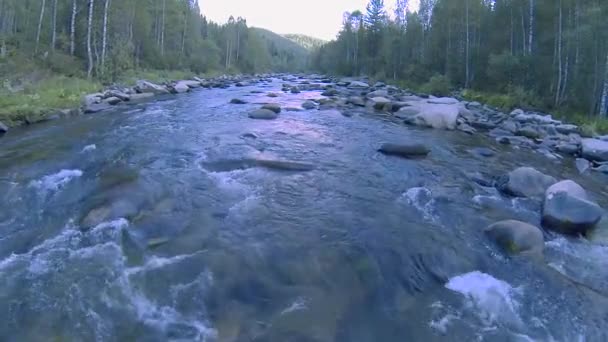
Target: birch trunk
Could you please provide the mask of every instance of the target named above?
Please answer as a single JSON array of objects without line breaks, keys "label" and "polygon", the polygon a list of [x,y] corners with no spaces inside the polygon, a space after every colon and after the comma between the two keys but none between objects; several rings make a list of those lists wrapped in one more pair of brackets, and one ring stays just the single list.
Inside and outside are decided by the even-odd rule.
[{"label": "birch trunk", "polygon": [[77,0],[73,0],[72,6],[72,10],[70,26],[70,55],[74,56],[75,52],[75,38],[76,26],[77,4]]},{"label": "birch trunk", "polygon": [[534,0],[529,0],[529,22],[528,43],[528,54],[532,56],[532,50],[534,35]]},{"label": "birch trunk", "polygon": [[600,108],[599,112],[600,116],[605,117],[607,116],[608,112],[608,53],[606,57],[606,58],[603,87],[600,104]]},{"label": "birch trunk", "polygon": [[469,89],[470,71],[470,40],[469,17],[469,0],[465,0],[466,24],[466,35],[465,58],[466,58],[465,65],[465,89]]},{"label": "birch trunk", "polygon": [[57,14],[57,0],[53,0],[53,4],[52,11],[53,9],[52,28],[51,47],[51,48],[54,52],[56,46],[56,42]]},{"label": "birch trunk", "polygon": [[94,4],[94,0],[88,0],[88,13],[87,36],[87,48],[88,64],[87,77],[90,79],[92,75],[93,67],[93,58],[91,46],[92,26],[93,22]]},{"label": "birch trunk", "polygon": [[44,17],[45,8],[46,0],[42,0],[40,13],[37,32],[36,38],[35,53],[39,52],[38,51],[41,33],[42,25]]},{"label": "birch trunk", "polygon": [[161,33],[160,41],[161,49],[161,55],[164,56],[165,48],[164,44],[165,28],[165,18],[166,4],[166,0],[163,0],[162,14]]},{"label": "birch trunk", "polygon": [[558,106],[560,98],[560,94],[562,85],[563,66],[562,65],[562,25],[563,27],[562,19],[563,21],[562,12],[562,0],[559,0],[559,14],[558,25],[557,48],[557,54],[558,72],[558,76],[556,92],[555,101],[555,106]]},{"label": "birch trunk", "polygon": [[108,11],[110,4],[110,0],[105,0],[104,9],[103,27],[102,40],[101,66],[101,70],[102,74],[103,74],[105,70],[105,63],[107,47],[107,33],[108,15]]}]

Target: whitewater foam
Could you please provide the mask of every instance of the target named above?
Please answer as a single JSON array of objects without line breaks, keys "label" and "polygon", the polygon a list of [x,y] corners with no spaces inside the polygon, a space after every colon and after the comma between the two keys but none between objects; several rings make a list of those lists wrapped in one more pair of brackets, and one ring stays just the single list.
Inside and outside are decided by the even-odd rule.
[{"label": "whitewater foam", "polygon": [[514,288],[508,283],[502,280],[497,279],[488,274],[479,271],[475,271],[450,278],[445,287],[466,297],[465,304],[467,308],[475,310],[476,314],[489,326],[497,323],[501,323],[521,325],[521,321],[518,312],[520,304],[515,298],[521,294],[521,289]]},{"label": "whitewater foam", "polygon": [[437,217],[435,213],[435,201],[430,190],[424,187],[415,187],[409,189],[401,195],[400,200],[404,200],[408,204],[412,206],[422,213],[425,220],[433,222],[437,221]]},{"label": "whitewater foam", "polygon": [[75,169],[70,170],[68,169],[64,169],[54,174],[48,175],[43,177],[39,180],[31,181],[29,185],[37,189],[44,195],[58,191],[71,181],[76,178],[80,177],[84,174],[81,170]]},{"label": "whitewater foam", "polygon": [[82,151],[82,153],[89,152],[96,150],[97,146],[95,144],[91,144],[86,146],[82,149],[81,153]]}]

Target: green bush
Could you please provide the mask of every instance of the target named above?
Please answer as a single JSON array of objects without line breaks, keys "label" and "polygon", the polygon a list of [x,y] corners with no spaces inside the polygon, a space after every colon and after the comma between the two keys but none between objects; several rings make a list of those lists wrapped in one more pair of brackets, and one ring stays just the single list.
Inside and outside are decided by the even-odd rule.
[{"label": "green bush", "polygon": [[443,75],[435,75],[430,78],[431,79],[420,88],[425,93],[431,94],[437,96],[448,96],[450,93],[450,87],[451,89],[450,83],[447,77]]}]

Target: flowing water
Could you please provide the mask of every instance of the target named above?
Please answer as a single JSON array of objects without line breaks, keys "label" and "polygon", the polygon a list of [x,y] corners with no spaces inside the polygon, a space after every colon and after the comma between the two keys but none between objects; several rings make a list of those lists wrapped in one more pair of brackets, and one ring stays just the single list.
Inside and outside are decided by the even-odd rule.
[{"label": "flowing water", "polygon": [[[605,175],[578,175],[571,160],[554,162],[535,152],[497,145],[486,137],[406,127],[384,116],[354,112],[350,119],[335,111],[285,111],[273,122],[247,119],[247,112],[263,102],[278,102],[284,107],[299,107],[304,100],[321,97],[319,92],[284,94],[274,99],[250,91],[279,91],[281,83],[276,80],[248,87],[199,91],[103,113],[14,131],[0,141],[0,341],[446,341],[600,341],[608,339],[608,247],[546,233],[545,261],[506,257],[484,237],[483,228],[496,220],[516,218],[539,224],[539,202],[509,198],[469,180],[472,172],[495,176],[519,166],[531,166],[559,178],[572,178],[588,189],[601,206],[608,207]],[[385,156],[375,152],[382,142],[421,141],[433,148],[428,158],[411,160]],[[315,168],[278,169],[250,162],[254,159],[306,162]],[[478,146],[493,148],[498,155],[488,159],[471,152]],[[249,101],[247,105],[227,104],[235,96]]]}]

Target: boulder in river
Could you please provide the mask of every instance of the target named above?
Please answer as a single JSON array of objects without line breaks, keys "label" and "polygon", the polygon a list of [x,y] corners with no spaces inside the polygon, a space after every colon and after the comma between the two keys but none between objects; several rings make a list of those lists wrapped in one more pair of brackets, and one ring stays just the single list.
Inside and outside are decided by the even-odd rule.
[{"label": "boulder in river", "polygon": [[247,102],[241,99],[235,98],[230,101],[231,104],[246,104]]},{"label": "boulder in river", "polygon": [[302,105],[302,108],[307,109],[305,110],[310,110],[316,108],[316,104],[312,101],[308,100],[309,101],[305,101]]},{"label": "boulder in river", "polygon": [[382,110],[388,105],[392,102],[388,99],[384,97],[375,97],[370,99],[370,103],[373,108],[377,110]]},{"label": "boulder in river", "polygon": [[124,92],[117,90],[110,90],[106,92],[106,97],[114,97],[118,98],[122,101],[130,101],[131,96],[128,94]]},{"label": "boulder in river", "polygon": [[580,146],[577,144],[565,142],[560,142],[555,148],[558,152],[565,153],[563,154],[573,155],[577,154],[580,150]]},{"label": "boulder in river", "polygon": [[418,143],[401,143],[397,144],[393,143],[385,143],[377,150],[380,152],[387,155],[392,155],[399,156],[407,158],[418,157],[424,157],[430,153],[430,149],[426,146],[422,144]]},{"label": "boulder in river", "polygon": [[336,89],[332,88],[330,88],[321,93],[322,96],[327,96],[329,97],[338,95],[339,93]]},{"label": "boulder in river", "polygon": [[255,119],[272,120],[277,118],[278,114],[273,111],[266,109],[258,109],[253,111],[248,114],[249,118]]},{"label": "boulder in river", "polygon": [[347,102],[356,106],[363,107],[365,106],[365,102],[362,97],[356,96],[352,96],[348,98]]},{"label": "boulder in river", "polygon": [[541,254],[544,247],[544,239],[542,231],[537,227],[524,222],[513,220],[507,220],[493,223],[485,229],[485,234],[507,252],[514,254],[520,253],[527,254]]},{"label": "boulder in river", "polygon": [[112,108],[112,106],[108,103],[95,103],[90,105],[83,108],[83,112],[86,114],[91,114],[96,113],[107,110]]},{"label": "boulder in river", "polygon": [[575,165],[580,174],[582,174],[586,172],[592,165],[589,161],[583,158],[577,158],[575,161]]},{"label": "boulder in river", "polygon": [[411,107],[402,107],[399,112],[409,114],[418,113],[406,119],[406,122],[411,124],[430,127],[437,129],[443,129],[454,130],[457,125],[457,120],[459,116],[459,106],[457,105],[436,104],[424,103],[420,102]]},{"label": "boulder in river", "polygon": [[88,94],[83,97],[81,102],[82,102],[83,107],[85,107],[85,108],[94,104],[96,104],[100,103],[104,96],[104,94],[99,93],[96,93],[92,94]]},{"label": "boulder in river", "polygon": [[366,95],[368,98],[381,97],[388,97],[388,95],[389,95],[387,90],[377,90],[372,92],[371,92]]},{"label": "boulder in river", "polygon": [[113,97],[110,97],[103,100],[103,103],[106,103],[110,105],[116,105],[123,101],[120,98],[111,96]]},{"label": "boulder in river", "polygon": [[545,194],[546,189],[556,182],[556,179],[550,176],[546,175],[531,167],[520,167],[499,178],[497,182],[497,186],[499,190],[510,195],[518,197],[541,197]]},{"label": "boulder in river", "polygon": [[608,141],[604,141],[599,139],[590,138],[582,139],[582,156],[588,160],[599,161],[608,161]]},{"label": "boulder in river", "polygon": [[141,93],[137,94],[134,94],[130,95],[130,101],[133,102],[142,101],[149,98],[154,97],[155,94],[153,93]]},{"label": "boulder in river", "polygon": [[138,80],[135,89],[138,93],[143,93],[164,94],[168,94],[169,92],[166,87],[147,81],[143,80]]},{"label": "boulder in river", "polygon": [[281,112],[281,108],[279,104],[274,103],[270,103],[262,106],[262,109],[264,109],[272,111],[277,114]]},{"label": "boulder in river", "polygon": [[347,88],[352,89],[366,89],[370,87],[368,83],[363,82],[359,81],[353,81],[348,84]]},{"label": "boulder in river", "polygon": [[190,87],[188,85],[185,81],[180,81],[171,87],[172,92],[177,94],[184,93],[190,91]]},{"label": "boulder in river", "polygon": [[564,180],[553,185],[546,190],[543,206],[542,217],[543,226],[561,233],[573,235],[584,234],[595,227],[602,217],[604,211],[595,203],[590,201],[585,190],[578,184],[571,180]]},{"label": "boulder in river", "polygon": [[1,122],[0,123],[0,135],[4,134],[4,133],[8,132],[9,129],[8,126]]},{"label": "boulder in river", "polygon": [[291,86],[290,92],[293,94],[297,94],[301,92],[299,88],[297,86],[293,86],[292,88]]}]

